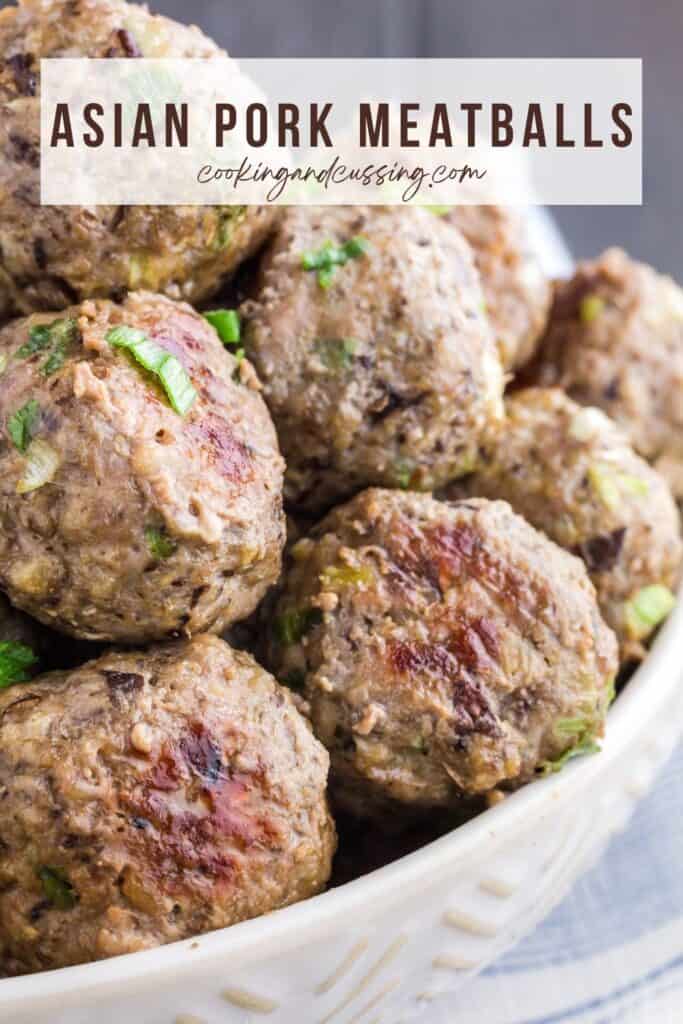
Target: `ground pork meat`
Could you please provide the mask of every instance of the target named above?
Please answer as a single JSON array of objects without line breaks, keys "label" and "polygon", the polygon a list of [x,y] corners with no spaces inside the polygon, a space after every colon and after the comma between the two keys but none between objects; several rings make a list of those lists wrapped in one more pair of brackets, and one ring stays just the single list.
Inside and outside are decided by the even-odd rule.
[{"label": "ground pork meat", "polygon": [[[95,299],[57,314],[39,314],[13,322],[0,332],[0,355],[6,366],[0,377],[0,584],[15,605],[49,625],[84,639],[136,643],[208,630],[219,631],[249,614],[278,575],[285,530],[282,503],[283,466],[273,426],[251,367],[226,351],[212,326],[187,306],[150,293],[131,293],[121,305]],[[138,333],[182,365],[197,394],[185,416],[175,411],[157,378],[124,349],[114,347],[108,338],[116,326]]]},{"label": "ground pork meat", "polygon": [[315,894],[323,888],[330,874],[336,836],[324,796],[329,759],[288,695],[249,655],[234,651],[218,638],[205,636],[139,653],[110,653],[70,673],[58,673],[0,692],[0,971],[10,975],[59,967],[145,949],[251,918]]},{"label": "ground pork meat", "polygon": [[261,378],[287,462],[285,497],[300,511],[315,513],[371,483],[426,490],[471,469],[481,435],[501,414],[502,368],[483,308],[483,298],[469,248],[457,232],[423,209],[331,207],[289,209],[264,259],[257,300],[246,304],[245,344]]},{"label": "ground pork meat", "polygon": [[595,261],[579,264],[572,279],[558,284],[548,331],[531,379],[536,384],[563,387],[578,403],[600,407],[625,431],[636,451],[655,465],[667,479],[677,499],[683,499],[683,293],[674,281],[655,272],[651,267],[631,260],[622,250],[610,249]]},{"label": "ground pork meat", "polygon": [[477,496],[507,500],[517,512],[563,547],[583,557],[596,590],[604,618],[619,636],[623,659],[644,656],[643,644],[658,623],[639,618],[636,610],[646,588],[661,587],[669,591],[678,585],[683,553],[677,507],[665,480],[632,450],[623,432],[598,409],[579,406],[560,391],[553,389],[530,389],[517,392],[507,401],[507,416],[498,438],[482,451],[478,472],[450,489],[449,496]]},{"label": "ground pork meat", "polygon": [[474,499],[455,503],[438,502],[429,496],[371,489],[335,510],[292,548],[281,594],[270,621],[267,658],[278,679],[303,690],[316,734],[331,752],[333,793],[341,806],[359,815],[397,816],[410,810],[455,806],[462,800],[526,782],[538,772],[559,767],[565,758],[601,734],[618,662],[616,638],[602,620],[584,565],[531,527],[505,503]]},{"label": "ground pork meat", "polygon": [[150,289],[195,302],[217,290],[224,278],[265,239],[278,210],[272,207],[53,207],[40,205],[40,59],[49,57],[136,58],[182,57],[211,58],[227,56],[196,28],[187,27],[162,17],[150,15],[146,8],[118,0],[25,0],[0,12],[0,315],[62,308],[91,296],[116,296],[128,289]]},{"label": "ground pork meat", "polygon": [[531,359],[546,325],[551,299],[551,286],[541,267],[537,256],[532,249],[524,216],[512,208],[493,205],[481,206],[453,206],[441,215],[445,221],[456,226],[470,244],[483,287],[487,315],[495,335],[505,370],[517,370]]}]

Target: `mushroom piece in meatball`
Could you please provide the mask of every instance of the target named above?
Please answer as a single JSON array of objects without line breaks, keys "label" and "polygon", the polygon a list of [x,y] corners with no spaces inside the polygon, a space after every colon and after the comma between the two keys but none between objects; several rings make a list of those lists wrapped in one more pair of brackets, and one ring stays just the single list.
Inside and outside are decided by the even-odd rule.
[{"label": "mushroom piece in meatball", "polygon": [[261,378],[287,463],[285,498],[300,511],[314,514],[369,484],[420,490],[431,488],[472,469],[480,437],[502,414],[503,371],[483,308],[483,296],[469,249],[459,233],[424,209],[331,207],[289,209],[264,259],[257,301],[246,304],[245,344]]},{"label": "mushroom piece in meatball", "polygon": [[371,489],[338,508],[293,547],[270,631],[268,650],[270,666],[281,681],[304,688],[315,733],[330,751],[333,791],[341,806],[365,817],[427,808],[454,806],[463,798],[519,786],[539,772],[559,768],[572,754],[590,749],[601,732],[617,669],[617,641],[600,616],[593,587],[580,560],[556,546],[503,503],[480,500],[446,503],[425,495]]},{"label": "mushroom piece in meatball", "polygon": [[553,389],[527,389],[514,394],[507,400],[507,417],[498,439],[483,449],[478,471],[449,490],[450,496],[476,496],[503,499],[534,526],[557,543],[582,557],[595,586],[603,616],[619,637],[623,658],[641,657],[644,653],[643,643],[659,623],[661,617],[647,612],[648,603],[659,602],[662,614],[670,610],[673,590],[679,581],[683,555],[678,512],[666,481],[632,450],[623,432],[599,409],[579,406],[560,391]]},{"label": "mushroom piece in meatball", "polygon": [[458,228],[472,248],[475,264],[480,274],[488,318],[496,338],[504,368],[508,370],[517,370],[531,359],[546,325],[551,301],[551,286],[532,247],[526,222],[522,213],[512,208],[493,205],[480,206],[469,205],[448,207],[441,215],[445,221]]},{"label": "mushroom piece in meatball", "polygon": [[204,636],[143,652],[110,653],[70,673],[55,673],[0,693],[0,792],[4,809],[0,850],[0,971],[9,975],[55,968],[145,949],[251,918],[313,895],[323,888],[330,874],[336,836],[325,798],[328,757],[289,696],[249,655],[234,651],[219,638]]},{"label": "mushroom piece in meatball", "polygon": [[666,477],[676,497],[683,500],[683,292],[671,278],[659,274],[647,265],[633,261],[622,250],[609,249],[596,261],[580,263],[572,279],[558,284],[549,326],[532,379],[535,384],[563,387],[578,403],[600,407],[625,431],[636,451],[649,461]]},{"label": "mushroom piece in meatball", "polygon": [[222,345],[213,327],[186,305],[146,293],[131,293],[121,305],[95,299],[57,314],[39,314],[13,322],[0,332],[0,357],[6,366],[0,377],[0,584],[13,603],[48,625],[81,638],[134,644],[212,629],[217,632],[250,613],[279,574],[284,534],[282,503],[283,466],[273,426],[250,363],[237,361]]},{"label": "mushroom piece in meatball", "polygon": [[40,130],[40,58],[225,58],[226,54],[198,30],[149,13],[146,7],[117,0],[80,0],[76,3],[22,1],[16,6],[5,7],[0,14],[0,286],[0,315],[62,308],[85,298],[115,296],[129,289],[148,289],[195,302],[217,290],[224,278],[264,240],[273,223],[277,209],[264,207],[41,206],[39,162]]}]

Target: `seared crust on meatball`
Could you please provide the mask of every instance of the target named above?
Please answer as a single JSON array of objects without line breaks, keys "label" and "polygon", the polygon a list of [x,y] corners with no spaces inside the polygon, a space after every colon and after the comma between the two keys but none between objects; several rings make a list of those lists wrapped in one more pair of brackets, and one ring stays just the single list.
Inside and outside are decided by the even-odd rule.
[{"label": "seared crust on meatball", "polygon": [[524,216],[512,208],[493,205],[481,206],[453,206],[442,217],[458,228],[472,248],[475,264],[480,274],[487,312],[499,349],[504,369],[517,370],[531,359],[546,325],[552,296],[551,286],[541,267],[537,256],[532,249]]},{"label": "seared crust on meatball", "polygon": [[210,58],[227,56],[198,30],[149,13],[147,8],[117,0],[78,0],[74,2],[25,0],[0,12],[0,314],[62,308],[88,297],[116,295],[127,289],[146,288],[196,302],[217,289],[223,278],[260,244],[272,226],[277,211],[271,207],[40,207],[39,151],[40,141],[40,59],[50,57],[189,57]]},{"label": "seared crust on meatball", "polygon": [[608,249],[598,260],[579,264],[572,279],[557,286],[550,323],[533,376],[533,383],[564,388],[578,403],[601,407],[626,433],[636,451],[651,462],[666,477],[677,499],[683,498],[683,292],[671,278],[656,273],[650,266],[633,261],[620,249]]},{"label": "seared crust on meatball", "polygon": [[288,695],[250,656],[232,650],[220,639],[204,636],[141,653],[110,653],[71,673],[56,673],[0,694],[0,796],[4,813],[0,825],[0,970],[11,975],[74,964],[148,948],[241,921],[311,896],[323,888],[330,873],[336,833],[324,797],[329,758]]},{"label": "seared crust on meatball", "polygon": [[[38,324],[54,324],[56,315],[37,314],[0,330],[0,353],[7,365],[0,378],[0,584],[14,604],[55,628],[88,639],[133,643],[211,630],[217,632],[249,614],[279,574],[284,534],[282,499],[283,464],[272,424],[250,364],[237,362],[224,348],[211,325],[188,306],[146,293],[131,293],[121,305],[94,299],[58,315],[59,340],[31,353]],[[137,330],[182,363],[197,393],[186,416],[175,412],[154,378],[123,349],[113,347],[106,337],[117,324]],[[31,412],[29,437],[16,432],[27,409]],[[35,481],[36,464],[43,477]]]},{"label": "seared crust on meatball", "polygon": [[269,662],[280,680],[303,686],[315,732],[331,753],[333,790],[341,805],[362,815],[397,813],[393,801],[414,809],[453,805],[463,797],[520,785],[601,733],[617,665],[617,641],[600,616],[593,587],[580,560],[563,551],[500,502],[477,500],[449,504],[424,495],[370,489],[336,510],[293,548],[269,638]]},{"label": "seared crust on meatball", "polygon": [[[264,394],[274,418],[287,463],[285,494],[290,503],[309,513],[319,511],[370,483],[418,489],[430,488],[471,469],[480,436],[501,414],[502,369],[483,310],[483,297],[468,247],[457,232],[422,208],[289,208],[265,257],[258,300],[247,305],[246,348],[264,384]],[[309,269],[303,264],[324,260],[327,244],[337,253],[358,238],[362,241],[342,265]]]},{"label": "seared crust on meatball", "polygon": [[619,636],[623,657],[643,656],[648,631],[628,612],[641,589],[658,584],[673,589],[679,582],[683,549],[677,508],[665,480],[632,450],[622,431],[599,409],[579,406],[560,391],[553,389],[530,389],[517,392],[506,402],[507,416],[498,438],[483,449],[477,473],[452,487],[450,497],[476,496],[503,499],[533,525],[563,547],[582,557],[593,581],[604,618]]}]

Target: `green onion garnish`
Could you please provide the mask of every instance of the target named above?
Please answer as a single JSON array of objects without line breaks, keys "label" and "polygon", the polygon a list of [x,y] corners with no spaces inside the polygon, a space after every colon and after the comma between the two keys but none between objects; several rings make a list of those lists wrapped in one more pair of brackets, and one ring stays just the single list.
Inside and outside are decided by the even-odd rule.
[{"label": "green onion garnish", "polygon": [[366,253],[369,247],[369,242],[361,236],[355,236],[340,246],[336,246],[330,241],[326,242],[317,250],[307,252],[302,255],[301,262],[303,269],[310,271],[317,271],[318,285],[325,290],[330,287],[337,267],[345,265],[350,259],[358,257]]},{"label": "green onion garnish", "polygon": [[69,880],[61,871],[52,867],[44,866],[39,868],[37,873],[46,898],[57,910],[69,910],[74,908],[78,902],[78,894]]},{"label": "green onion garnish", "polygon": [[31,441],[25,453],[26,462],[22,478],[17,482],[16,490],[17,494],[25,494],[40,488],[53,480],[60,466],[61,460],[58,452],[44,440],[38,438]]},{"label": "green onion garnish", "polygon": [[655,584],[646,587],[637,592],[625,605],[625,618],[628,629],[635,638],[642,639],[646,637],[658,626],[663,622],[673,609],[676,603],[676,598],[669,588],[660,584]]},{"label": "green onion garnish", "polygon": [[51,339],[50,325],[44,324],[39,324],[31,327],[29,331],[29,339],[17,351],[18,358],[28,358],[36,353],[45,349],[49,346]]},{"label": "green onion garnish", "polygon": [[571,760],[577,757],[595,754],[600,752],[600,746],[596,743],[594,739],[587,739],[570,748],[562,755],[554,761],[544,761],[539,766],[539,770],[542,775],[547,775],[558,772]]},{"label": "green onion garnish", "polygon": [[241,339],[241,325],[238,311],[234,309],[218,309],[205,312],[204,317],[215,329],[224,345],[231,345],[238,344]]},{"label": "green onion garnish", "polygon": [[36,399],[31,399],[8,419],[7,426],[9,435],[17,449],[21,452],[25,452],[35,432],[39,422],[41,413],[40,406]]},{"label": "green onion garnish", "polygon": [[60,369],[63,365],[70,346],[78,339],[79,335],[77,321],[73,318],[60,318],[49,324],[34,325],[29,331],[29,340],[17,350],[17,356],[21,358],[28,358],[40,351],[52,349],[42,367],[42,374],[48,376]]},{"label": "green onion garnish", "polygon": [[317,608],[307,608],[303,609],[295,609],[285,612],[275,620],[274,626],[277,639],[282,646],[291,646],[299,642],[304,635],[314,626],[322,622],[322,612]]},{"label": "green onion garnish", "polygon": [[33,650],[24,644],[8,641],[0,642],[0,690],[15,684],[28,681],[31,677],[29,669],[36,664],[38,660]]},{"label": "green onion garnish", "polygon": [[324,365],[329,369],[336,371],[345,370],[351,367],[358,344],[357,340],[352,338],[345,338],[341,339],[321,339],[315,342],[315,349]]},{"label": "green onion garnish", "polygon": [[602,312],[605,306],[605,302],[599,295],[589,295],[582,298],[579,308],[579,317],[582,323],[588,324],[595,320]]},{"label": "green onion garnish", "polygon": [[185,369],[177,358],[155,342],[149,339],[141,330],[122,325],[110,329],[105,338],[113,347],[127,350],[142,367],[157,376],[174,411],[184,417],[196,399],[196,392]]},{"label": "green onion garnish", "polygon": [[148,526],[144,530],[144,534],[150,551],[154,558],[161,560],[168,558],[176,551],[177,545],[175,541],[169,537],[163,528]]},{"label": "green onion garnish", "polygon": [[410,460],[404,459],[396,462],[394,466],[394,477],[396,481],[396,485],[401,489],[405,490],[409,489],[415,468],[413,463]]}]

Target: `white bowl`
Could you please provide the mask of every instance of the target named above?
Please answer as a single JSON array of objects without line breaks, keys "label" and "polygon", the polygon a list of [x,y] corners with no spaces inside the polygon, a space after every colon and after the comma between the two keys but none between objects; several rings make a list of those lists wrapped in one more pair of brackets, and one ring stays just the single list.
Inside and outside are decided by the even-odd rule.
[{"label": "white bowl", "polygon": [[[447,836],[389,866],[308,901],[261,918],[190,940],[93,964],[0,981],[0,1021],[15,1024],[248,1024],[396,1024],[419,1017],[432,997],[457,989],[531,929],[559,902],[582,871],[601,853],[612,833],[623,825],[678,739],[683,709],[681,648],[683,644],[683,601],[660,633],[649,656],[611,709],[602,753],[573,762],[557,775],[530,785]],[[537,232],[549,273],[566,270],[567,255],[550,222],[540,219]]]},{"label": "white bowl", "polygon": [[613,832],[622,826],[678,739],[683,709],[681,646],[683,642],[683,602],[661,631],[649,656],[613,705],[601,753],[571,763],[557,775],[531,784],[447,836],[389,866],[301,904],[199,938],[91,964],[0,982],[0,1021],[21,1024],[239,1024],[264,1020],[264,1024],[396,1024],[416,1018],[435,995],[455,990],[526,933],[565,895],[573,881],[602,851]]}]

